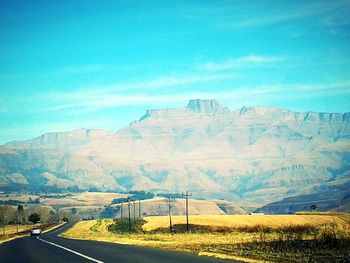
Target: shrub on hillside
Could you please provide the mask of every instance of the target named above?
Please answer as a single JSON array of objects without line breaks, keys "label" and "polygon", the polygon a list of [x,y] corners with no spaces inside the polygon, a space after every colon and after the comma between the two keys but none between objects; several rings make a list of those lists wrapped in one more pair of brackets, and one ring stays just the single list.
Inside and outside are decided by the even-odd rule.
[{"label": "shrub on hillside", "polygon": [[146,222],[144,219],[140,218],[135,219],[135,223],[133,219],[130,220],[130,223],[128,218],[124,218],[122,219],[115,219],[113,220],[113,224],[109,225],[108,224],[107,230],[111,232],[118,233],[130,233],[128,232],[135,233],[144,233],[144,231],[142,227]]}]

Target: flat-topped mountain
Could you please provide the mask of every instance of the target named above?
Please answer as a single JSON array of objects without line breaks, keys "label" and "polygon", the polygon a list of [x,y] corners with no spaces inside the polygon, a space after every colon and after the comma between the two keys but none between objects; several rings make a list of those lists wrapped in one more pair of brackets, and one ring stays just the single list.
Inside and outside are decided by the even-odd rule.
[{"label": "flat-topped mountain", "polygon": [[223,198],[240,201],[246,201],[264,204],[291,196],[320,193],[330,185],[342,185],[350,180],[350,113],[321,113],[311,112],[301,113],[275,108],[247,107],[231,111],[214,100],[191,100],[186,107],[178,109],[150,110],[138,121],[132,122],[130,126],[113,133],[102,130],[88,130],[82,129],[70,132],[46,134],[30,140],[6,143],[0,150],[0,188],[47,187],[110,190],[122,191],[133,190],[148,190],[158,192],[182,192],[189,189],[197,197]]},{"label": "flat-topped mountain", "polygon": [[218,101],[214,100],[203,100],[197,99],[195,100],[190,100],[186,108],[189,110],[199,113],[215,114],[219,113],[224,113],[229,112],[229,109],[226,107],[221,106]]}]

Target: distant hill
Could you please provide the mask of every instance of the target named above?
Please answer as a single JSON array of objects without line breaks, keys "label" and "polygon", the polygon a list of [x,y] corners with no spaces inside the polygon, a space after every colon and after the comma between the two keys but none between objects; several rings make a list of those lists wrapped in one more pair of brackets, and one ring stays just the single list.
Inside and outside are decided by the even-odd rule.
[{"label": "distant hill", "polygon": [[262,205],[288,197],[322,193],[329,187],[336,184],[349,182],[350,160],[350,113],[325,113],[309,112],[301,113],[275,108],[247,107],[231,111],[214,100],[191,100],[186,107],[177,109],[150,110],[138,121],[132,122],[129,126],[114,133],[102,130],[83,129],[67,132],[46,134],[30,140],[10,142],[0,147],[0,190],[17,189],[70,189],[114,191],[147,190],[145,191],[180,193],[189,189],[196,198],[226,199],[238,202],[250,202]]},{"label": "distant hill", "polygon": [[286,198],[280,201],[271,203],[255,210],[255,212],[270,214],[293,214],[299,211],[333,211],[350,212],[350,184],[349,182],[337,185],[331,185],[327,187],[321,192],[314,194],[303,195]]}]

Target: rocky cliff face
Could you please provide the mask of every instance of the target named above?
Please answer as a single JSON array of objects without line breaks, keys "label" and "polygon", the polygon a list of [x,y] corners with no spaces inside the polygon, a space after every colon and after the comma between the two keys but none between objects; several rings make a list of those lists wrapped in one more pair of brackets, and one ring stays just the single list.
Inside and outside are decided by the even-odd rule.
[{"label": "rocky cliff face", "polygon": [[21,187],[49,186],[62,188],[73,187],[83,189],[96,188],[102,190],[146,190],[162,192],[180,192],[189,189],[198,197],[223,198],[240,201],[248,201],[263,204],[290,196],[321,192],[327,185],[350,180],[350,113],[299,113],[286,110],[269,108],[245,107],[232,111],[222,106],[215,100],[191,100],[185,108],[166,110],[150,110],[139,120],[115,133],[97,130],[79,130],[70,132],[47,134],[31,140],[20,142],[11,142],[0,148],[0,188],[12,186]]},{"label": "rocky cliff face", "polygon": [[221,106],[218,101],[214,100],[203,100],[198,99],[194,100],[190,100],[186,108],[191,111],[199,113],[214,114],[218,114],[227,113],[229,112],[229,108]]}]

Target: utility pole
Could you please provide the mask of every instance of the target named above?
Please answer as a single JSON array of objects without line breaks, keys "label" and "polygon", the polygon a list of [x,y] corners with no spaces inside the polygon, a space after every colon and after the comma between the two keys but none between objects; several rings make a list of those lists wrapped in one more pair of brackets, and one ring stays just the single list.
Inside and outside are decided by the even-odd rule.
[{"label": "utility pole", "polygon": [[139,207],[139,218],[141,218],[141,203],[139,199],[138,201],[139,205],[138,209]]},{"label": "utility pole", "polygon": [[121,220],[123,217],[123,203],[122,201],[120,211],[121,212],[120,215]]},{"label": "utility pole", "polygon": [[186,199],[186,229],[188,233],[189,231],[189,225],[188,210],[188,199],[191,195],[192,197],[192,195],[193,194],[188,191],[185,192],[187,193],[182,193],[183,197],[184,195]]},{"label": "utility pole", "polygon": [[172,208],[174,199],[170,198],[170,195],[167,200],[168,206],[169,223],[169,230],[171,234],[172,232],[172,223],[171,212],[171,208]]},{"label": "utility pole", "polygon": [[134,201],[133,204],[133,216],[134,226],[136,223],[136,210],[135,212],[136,206],[136,201]]},{"label": "utility pole", "polygon": [[129,230],[131,233],[131,221],[130,206],[131,206],[130,199],[128,199],[128,212],[129,226]]},{"label": "utility pole", "polygon": [[22,205],[18,205],[17,210],[17,235],[18,233],[18,225],[19,221],[22,226],[23,221],[22,223],[23,217],[23,212],[24,210]]}]

